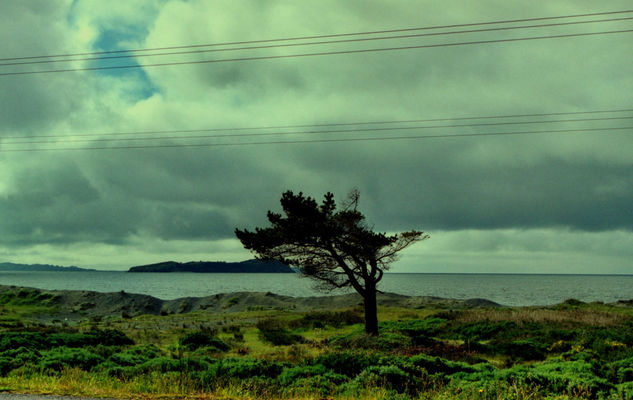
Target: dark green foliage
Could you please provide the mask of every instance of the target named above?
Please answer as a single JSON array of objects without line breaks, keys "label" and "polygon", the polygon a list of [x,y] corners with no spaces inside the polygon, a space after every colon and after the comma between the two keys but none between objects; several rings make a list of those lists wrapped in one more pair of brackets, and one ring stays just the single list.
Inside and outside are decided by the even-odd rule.
[{"label": "dark green foliage", "polygon": [[133,366],[142,364],[158,357],[160,353],[159,349],[153,345],[145,345],[136,347],[120,352],[111,355],[108,360],[120,366]]},{"label": "dark green foliage", "polygon": [[454,338],[475,341],[488,340],[494,338],[509,338],[520,335],[520,330],[515,322],[509,321],[491,321],[486,320],[477,322],[455,325],[451,330]]},{"label": "dark green foliage", "polygon": [[382,387],[394,390],[401,393],[404,392],[415,393],[421,385],[420,379],[394,365],[371,366],[360,373],[354,380],[361,386],[370,387]]},{"label": "dark green foliage", "polygon": [[41,353],[37,350],[31,349],[24,347],[20,347],[16,349],[9,350],[2,352],[2,357],[6,357],[12,360],[12,364],[15,368],[23,365],[36,363],[39,358],[41,357]]},{"label": "dark green foliage", "polygon": [[547,347],[546,345],[535,340],[517,340],[515,341],[503,342],[487,345],[488,352],[500,353],[506,355],[515,360],[544,360],[546,355]]},{"label": "dark green foliage", "polygon": [[364,319],[361,312],[357,310],[347,310],[345,311],[338,311],[334,312],[328,311],[319,311],[311,312],[305,315],[301,319],[290,322],[290,325],[294,327],[301,327],[306,329],[323,328],[328,326],[338,328],[344,326],[363,323]]},{"label": "dark green foliage", "polygon": [[346,376],[334,373],[330,371],[327,371],[322,374],[297,377],[295,380],[291,381],[287,384],[280,384],[284,388],[283,392],[290,394],[295,393],[315,393],[325,398],[335,392],[338,387],[349,380]]},{"label": "dark green foliage", "polygon": [[[328,341],[332,351],[314,358],[306,358],[305,346],[295,346],[290,349],[277,349],[277,353],[292,359],[293,363],[251,358],[224,358],[216,352],[222,346],[212,330],[207,328],[184,335],[172,349],[172,357],[154,345],[134,346],[129,338],[119,331],[55,332],[44,330],[37,332],[0,332],[0,375],[56,374],[68,368],[77,368],[94,373],[98,379],[112,377],[124,380],[165,378],[184,386],[180,389],[204,392],[231,386],[246,397],[283,398],[329,398],[339,396],[354,398],[379,393],[390,399],[424,398],[427,393],[441,392],[459,399],[558,398],[633,399],[633,330],[626,310],[617,309],[617,318],[604,319],[610,323],[602,325],[580,313],[586,305],[573,305],[573,312],[530,314],[526,322],[520,319],[521,313],[493,313],[472,311],[446,312],[422,319],[385,322],[380,325],[381,337],[364,334],[362,327]],[[324,326],[343,326],[358,317],[358,311],[310,313],[288,322],[277,319],[264,319],[258,325],[260,332],[272,332],[279,337],[297,335],[292,329],[300,330]],[[240,325],[223,325],[224,333],[240,334]],[[504,367],[497,368],[485,361],[492,358]],[[495,319],[464,323],[459,321],[475,321],[485,315]],[[296,357],[289,357],[291,349],[299,349]],[[20,296],[28,298],[30,292],[24,291]],[[504,315],[510,315],[509,321],[502,320]]]},{"label": "dark green foliage", "polygon": [[411,338],[405,335],[395,332],[388,331],[382,332],[380,336],[374,336],[365,334],[362,330],[358,330],[349,334],[333,337],[329,342],[330,345],[336,348],[343,349],[353,349],[376,350],[387,352],[411,346],[413,342]]},{"label": "dark green foliage", "polygon": [[335,373],[345,375],[351,377],[358,375],[363,370],[370,366],[375,365],[379,359],[379,355],[363,352],[341,351],[339,352],[327,353],[316,358],[311,362],[315,365],[321,364],[327,369],[332,371]]},{"label": "dark green foliage", "polygon": [[474,367],[464,363],[451,361],[438,357],[432,357],[421,354],[422,355],[417,355],[410,358],[410,362],[417,367],[423,368],[430,374],[442,374],[449,375],[461,372],[472,373],[478,371]]},{"label": "dark green foliage", "polygon": [[50,306],[54,304],[55,296],[49,293],[45,293],[37,289],[20,288],[20,289],[13,291],[8,291],[0,295],[0,304],[11,305],[17,305]]},{"label": "dark green foliage", "polygon": [[193,332],[187,334],[179,340],[179,344],[189,350],[195,350],[199,348],[204,347],[210,349],[214,349],[219,352],[224,352],[229,350],[230,346],[221,340],[210,333],[203,331],[199,331]]},{"label": "dark green foliage", "polygon": [[134,344],[134,342],[122,332],[117,330],[94,330],[80,334],[73,334],[65,333],[53,334],[48,336],[48,341],[51,347],[65,346],[68,347],[78,347],[102,345],[103,346],[125,346]]},{"label": "dark green foliage", "polygon": [[321,364],[316,364],[314,365],[295,366],[293,367],[285,368],[282,372],[278,377],[278,381],[285,386],[292,384],[296,380],[300,378],[306,378],[318,375],[322,375],[326,372],[326,368]]},{"label": "dark green foliage", "polygon": [[0,335],[0,352],[4,352],[10,350],[22,347],[35,350],[40,349],[45,349],[51,347],[45,336],[39,333],[27,332],[2,332]]},{"label": "dark green foliage", "polygon": [[394,321],[384,322],[380,324],[381,330],[386,330],[401,333],[410,337],[425,336],[432,336],[438,334],[448,321],[443,318],[439,318],[435,316],[431,316],[423,319],[400,321]]},{"label": "dark green foliage", "polygon": [[219,360],[209,368],[217,378],[218,377],[244,379],[255,377],[277,378],[280,375],[284,368],[289,366],[289,364],[265,360],[246,358],[247,359],[231,358]]},{"label": "dark green foliage", "polygon": [[94,367],[103,362],[103,358],[87,350],[83,349],[63,347],[59,347],[49,351],[44,354],[39,363],[38,366],[44,370],[60,371],[65,368],[72,368],[76,367],[85,370],[90,370]]},{"label": "dark green foliage", "polygon": [[613,389],[614,385],[609,382],[605,379],[597,377],[594,373],[592,365],[584,361],[569,361],[563,362],[555,360],[534,365],[529,367],[525,366],[518,366],[508,370],[499,372],[499,376],[508,381],[517,381],[527,385],[535,385],[551,393],[585,393],[588,398],[596,398],[600,392],[605,393]]},{"label": "dark green foliage", "polygon": [[0,356],[0,375],[2,376],[6,376],[13,368],[14,370],[14,365],[11,358],[3,356]]},{"label": "dark green foliage", "polygon": [[281,321],[269,318],[267,319],[263,319],[257,322],[256,326],[259,330],[259,334],[261,339],[274,345],[289,345],[297,343],[302,343],[305,341],[303,337],[297,334],[292,333],[291,331],[287,329],[287,325]]},{"label": "dark green foliage", "polygon": [[122,332],[115,330],[95,330],[84,333],[50,333],[24,332],[4,332],[0,333],[0,352],[21,347],[37,350],[44,350],[62,346],[67,347],[80,347],[101,345],[106,346],[125,346],[135,343]]},{"label": "dark green foliage", "polygon": [[404,347],[410,344],[416,346],[432,346],[436,342],[433,336],[441,332],[448,322],[446,319],[431,316],[424,319],[403,321],[393,321],[381,323],[380,326],[381,333],[385,331],[407,336],[409,339],[402,340],[399,347]]}]

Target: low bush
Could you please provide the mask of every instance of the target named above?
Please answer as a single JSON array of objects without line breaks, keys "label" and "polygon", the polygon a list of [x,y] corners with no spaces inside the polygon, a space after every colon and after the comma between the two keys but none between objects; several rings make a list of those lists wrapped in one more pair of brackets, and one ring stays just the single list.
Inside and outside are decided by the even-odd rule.
[{"label": "low bush", "polygon": [[290,323],[290,327],[299,327],[307,329],[324,328],[327,326],[338,328],[345,326],[363,323],[364,319],[363,314],[359,311],[355,309],[350,310],[340,311],[317,311],[308,313],[301,318]]},{"label": "low bush", "polygon": [[37,366],[44,370],[60,371],[66,368],[79,368],[86,371],[89,371],[105,360],[101,357],[85,349],[75,348],[59,347],[44,353]]},{"label": "low bush", "polygon": [[475,341],[489,340],[495,338],[501,339],[506,338],[512,338],[517,337],[520,333],[516,323],[512,321],[494,321],[485,320],[476,322],[454,325],[450,331],[452,334],[451,336],[457,339],[461,339]]},{"label": "low bush", "polygon": [[501,342],[493,342],[488,345],[488,352],[507,355],[514,360],[544,360],[545,358],[547,347],[546,345],[535,340],[515,340],[517,341]]},{"label": "low bush", "polygon": [[219,378],[229,379],[233,378],[238,379],[246,379],[256,377],[262,377],[275,379],[280,375],[284,368],[289,367],[290,364],[271,361],[263,359],[241,358],[228,358],[219,360],[210,366],[209,369],[213,375]]},{"label": "low bush", "polygon": [[417,355],[410,358],[410,362],[416,366],[425,369],[430,374],[440,374],[449,375],[461,372],[469,373],[478,372],[476,368],[465,363],[452,361],[437,357],[433,357],[421,354],[422,355]]},{"label": "low bush", "polygon": [[517,366],[510,369],[500,371],[498,375],[500,378],[508,382],[517,382],[528,385],[535,385],[552,394],[569,393],[581,393],[587,398],[598,398],[600,394],[608,393],[614,386],[605,379],[596,376],[593,371],[592,364],[584,361],[567,361],[554,360],[538,364]]},{"label": "low bush", "polygon": [[330,397],[338,388],[341,385],[348,382],[348,377],[344,375],[333,373],[335,372],[327,371],[322,374],[318,375],[301,376],[283,386],[282,392],[293,397],[296,396],[313,395],[315,394],[323,398]]},{"label": "low bush", "polygon": [[380,387],[394,390],[400,393],[406,392],[409,393],[415,393],[421,385],[419,378],[415,377],[396,366],[392,365],[384,365],[382,366],[371,366],[362,371],[354,380],[361,386],[370,387]]},{"label": "low bush", "polygon": [[120,366],[134,366],[142,364],[152,359],[159,357],[160,351],[155,345],[145,345],[136,347],[120,352],[111,355],[108,360]]},{"label": "low bush", "polygon": [[259,335],[261,339],[274,345],[291,345],[297,343],[302,343],[306,340],[301,336],[291,332],[287,327],[287,325],[280,321],[275,319],[263,319],[257,322],[256,326],[259,330]]},{"label": "low bush", "polygon": [[347,349],[380,350],[378,351],[388,352],[409,347],[413,344],[412,339],[408,336],[395,332],[386,331],[377,336],[367,335],[361,328],[351,333],[334,337],[329,340],[329,344],[334,348]]},{"label": "low bush", "polygon": [[196,332],[192,332],[187,334],[179,340],[179,344],[188,350],[195,350],[201,347],[209,348],[214,349],[219,352],[224,352],[229,350],[230,346],[218,338],[211,334],[203,331],[198,331]]},{"label": "low bush", "polygon": [[433,336],[439,333],[446,325],[448,321],[443,318],[439,318],[435,316],[431,316],[426,318],[403,321],[390,321],[381,323],[379,328],[383,331],[391,331],[400,333],[413,338],[420,336]]},{"label": "low bush", "polygon": [[317,357],[310,362],[314,365],[322,365],[327,369],[332,371],[335,373],[351,377],[358,375],[361,371],[377,363],[380,358],[378,355],[354,351],[341,351],[337,352],[327,353]]}]

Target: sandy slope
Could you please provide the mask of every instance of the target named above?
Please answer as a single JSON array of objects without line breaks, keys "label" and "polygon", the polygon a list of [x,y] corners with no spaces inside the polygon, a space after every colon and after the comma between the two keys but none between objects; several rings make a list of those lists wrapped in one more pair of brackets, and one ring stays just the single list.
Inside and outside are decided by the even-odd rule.
[{"label": "sandy slope", "polygon": [[[268,292],[241,292],[225,293],[204,297],[193,297],[165,300],[146,295],[122,292],[104,293],[89,291],[47,290],[9,286],[0,286],[0,295],[11,294],[17,298],[39,299],[56,310],[53,314],[41,315],[40,319],[49,320],[55,319],[75,321],[87,318],[113,316],[134,316],[144,314],[172,314],[199,311],[218,313],[235,312],[253,309],[278,309],[302,311],[337,309],[362,304],[362,298],[356,294],[309,297],[294,297],[278,295]],[[406,296],[388,293],[378,295],[378,305],[411,308],[419,308],[427,306],[459,308],[464,307],[493,307],[499,305],[493,302],[481,299],[457,300],[432,297]]]}]

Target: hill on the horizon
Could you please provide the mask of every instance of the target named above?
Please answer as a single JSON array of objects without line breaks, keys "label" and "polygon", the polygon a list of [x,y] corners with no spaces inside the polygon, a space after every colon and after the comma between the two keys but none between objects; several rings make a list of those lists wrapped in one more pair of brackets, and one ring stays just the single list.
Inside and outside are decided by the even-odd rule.
[{"label": "hill on the horizon", "polygon": [[139,266],[131,267],[128,272],[183,272],[206,273],[294,273],[295,271],[287,265],[277,261],[246,260],[241,262],[206,261],[202,261],[182,263],[171,261]]},{"label": "hill on the horizon", "polygon": [[71,266],[67,267],[47,264],[23,264],[7,262],[2,262],[4,263],[0,263],[0,271],[36,271],[40,272],[55,271],[59,271],[63,272],[70,271],[93,271],[95,270],[82,268],[75,266]]}]

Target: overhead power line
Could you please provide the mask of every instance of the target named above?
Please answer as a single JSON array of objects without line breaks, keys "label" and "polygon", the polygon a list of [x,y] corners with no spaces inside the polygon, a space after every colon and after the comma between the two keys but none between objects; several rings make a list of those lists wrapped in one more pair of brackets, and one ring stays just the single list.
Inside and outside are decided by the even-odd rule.
[{"label": "overhead power line", "polygon": [[[73,136],[62,136],[64,140],[32,140],[12,142],[3,142],[4,145],[27,144],[66,143],[120,142],[125,141],[173,140],[194,139],[259,137],[268,136],[291,135],[302,135],[358,133],[413,130],[430,129],[465,128],[471,128],[497,126],[520,125],[547,124],[553,124],[571,122],[585,122],[623,120],[632,120],[633,116],[628,116],[624,117],[586,118],[578,119],[523,121],[465,124],[409,126],[371,127],[367,127],[352,129],[329,129],[276,132],[254,133],[233,133],[206,135],[180,136],[175,136],[116,138],[84,139],[66,139]],[[394,124],[401,122],[395,121]]]},{"label": "overhead power line", "polygon": [[[628,109],[596,110],[583,111],[521,114],[492,115],[478,116],[458,116],[435,118],[400,120],[362,121],[331,123],[311,124],[277,125],[242,127],[214,128],[158,130],[133,131],[123,132],[106,132],[75,134],[32,135],[4,137],[3,139],[21,139],[62,138],[107,136],[122,136],[156,134],[194,133],[211,132],[225,132],[290,129],[335,127],[352,126],[421,123],[455,121],[503,119],[518,118],[551,117],[579,115],[614,114],[633,112],[633,108]],[[625,119],[630,117],[606,117],[606,119]],[[602,118],[584,119],[582,120],[592,120],[605,119],[601,117]]]},{"label": "overhead power line", "polygon": [[323,56],[366,53],[387,51],[408,50],[428,48],[433,48],[470,45],[499,43],[525,41],[588,36],[612,34],[631,33],[633,29],[622,30],[582,33],[554,35],[503,39],[448,43],[382,48],[350,50],[295,54],[236,58],[226,59],[173,62],[140,65],[136,64],[113,66],[93,67],[75,68],[52,70],[27,71],[0,73],[0,76],[9,76],[69,72],[126,69],[186,65],[204,64],[246,61],[252,61],[293,58],[317,56]]},{"label": "overhead power line", "polygon": [[[0,152],[60,151],[71,150],[139,149],[191,147],[207,147],[284,144],[371,141],[466,137],[541,134],[553,134],[591,132],[633,131],[633,126],[606,126],[598,127],[594,125],[552,130],[520,130],[501,132],[489,130],[477,133],[460,133],[393,136],[366,136],[371,133],[393,133],[405,130],[442,129],[451,128],[455,129],[518,125],[559,123],[598,122],[633,119],[630,115],[547,120],[517,120],[537,117],[567,115],[594,115],[600,113],[620,113],[633,111],[633,109],[566,112],[463,117],[364,122],[349,122],[326,124],[277,126],[275,132],[253,132],[259,129],[271,129],[271,127],[233,128],[221,128],[207,131],[236,131],[251,130],[245,133],[230,133],[199,136],[147,137],[65,140],[54,142],[55,144],[78,143],[114,142],[114,145],[85,147],[51,147],[5,148],[9,146],[19,144],[32,144],[53,143],[49,141],[41,141],[42,136],[33,136],[39,140],[31,141],[2,143],[4,148]],[[146,140],[163,141],[168,140],[225,138],[240,139],[247,137],[275,136],[276,135],[309,135],[306,139],[199,143],[164,143],[124,145],[116,142],[125,142]],[[493,120],[498,118],[511,118],[516,120],[490,122],[443,125],[405,126],[392,125],[424,121]],[[313,127],[311,131],[279,131],[289,127]],[[312,138],[314,134],[338,134],[333,138]],[[137,134],[139,132],[127,132],[126,135]],[[346,129],[322,129],[333,127]],[[75,137],[83,135],[69,135],[65,137]],[[176,131],[153,131],[163,133]],[[348,129],[351,124],[357,126]],[[188,132],[186,129],[176,132]],[[353,138],[348,136],[354,134]]]},{"label": "overhead power line", "polygon": [[567,26],[572,25],[625,21],[629,20],[633,20],[633,17],[623,17],[598,20],[579,21],[530,25],[509,26],[478,29],[413,34],[390,36],[360,38],[311,42],[288,43],[263,45],[243,47],[236,47],[175,51],[145,54],[136,54],[132,53],[110,56],[101,56],[85,58],[70,58],[52,59],[48,57],[44,60],[32,61],[34,60],[4,63],[0,63],[0,67],[56,63],[65,62],[114,60],[126,58],[133,58],[165,56],[196,54],[215,52],[254,50],[307,46],[324,45],[348,43],[354,43],[383,40],[395,40],[461,34],[471,34],[476,33],[538,28]]},{"label": "overhead power line", "polygon": [[407,140],[424,139],[457,138],[472,137],[501,136],[538,134],[569,133],[596,132],[603,132],[629,130],[633,130],[633,126],[628,126],[624,127],[588,128],[553,130],[529,131],[497,132],[479,133],[468,133],[441,135],[429,135],[377,137],[318,139],[279,141],[216,143],[176,144],[141,145],[123,146],[113,146],[73,148],[42,148],[20,149],[8,149],[0,150],[0,152],[32,152],[55,151],[69,151],[143,149],[174,148],[197,147],[216,147],[270,145],[293,144],[332,143],[338,142],[377,141]]},{"label": "overhead power line", "polygon": [[98,55],[128,53],[182,49],[250,44],[319,39],[341,37],[395,33],[426,30],[432,30],[501,24],[518,23],[540,21],[562,19],[578,18],[611,15],[633,13],[633,10],[620,10],[615,11],[542,17],[489,21],[472,23],[441,25],[422,27],[372,31],[319,35],[293,37],[244,41],[236,41],[219,43],[201,44],[148,48],[103,51],[76,53],[71,53],[52,55],[27,56],[23,57],[0,58],[0,61],[23,60],[62,57],[89,56]]},{"label": "overhead power line", "polygon": [[[191,54],[208,52],[247,51],[297,46],[326,45],[383,40],[411,39],[424,37],[457,34],[474,34],[483,32],[541,28],[594,23],[619,22],[633,19],[633,17],[626,17],[541,24],[513,26],[501,26],[488,28],[400,35],[372,37],[357,37],[349,39],[326,40],[302,42],[304,40],[370,35],[407,32],[453,27],[482,26],[494,24],[504,24],[529,21],[537,21],[605,15],[632,13],[633,9],[610,12],[496,21],[427,27],[313,36],[220,43],[215,44],[178,46],[149,49],[126,50],[105,52],[81,53],[53,56],[37,56],[6,58],[0,60],[4,62],[0,66],[8,67],[12,66],[61,62],[94,61],[135,57],[148,57]],[[609,31],[565,33],[536,36],[478,40],[456,42],[423,44],[377,48],[352,48],[291,54],[255,55],[221,59],[172,61],[148,64],[127,64],[90,66],[84,67],[2,72],[0,76],[9,76],[87,71],[133,69],[137,68],[203,64],[245,61],[267,60],[306,57],[353,54],[459,46],[514,42],[523,41],[567,38],[599,35],[631,33],[633,29],[622,29]],[[254,46],[238,47],[216,48],[235,44],[258,44]],[[87,58],[64,58],[84,55],[98,56]],[[143,54],[149,51],[163,51],[159,53]],[[163,52],[169,49],[182,50]]]}]

